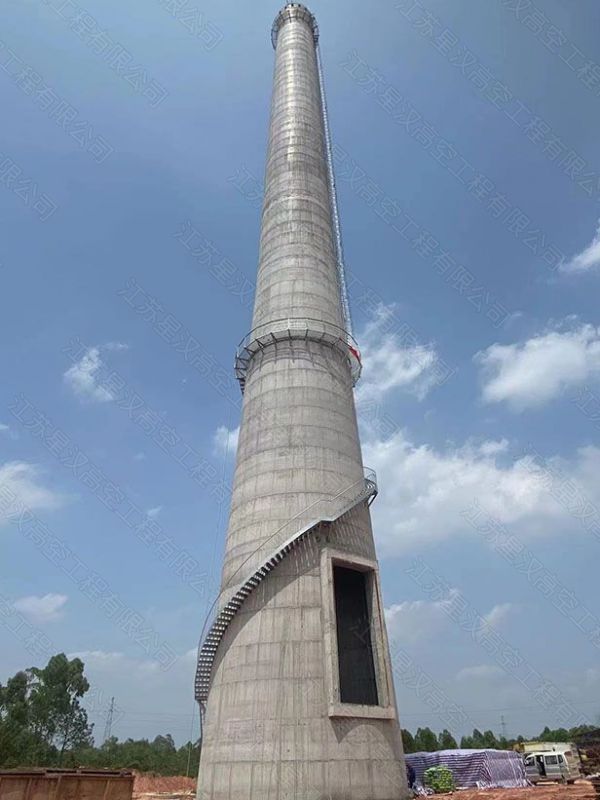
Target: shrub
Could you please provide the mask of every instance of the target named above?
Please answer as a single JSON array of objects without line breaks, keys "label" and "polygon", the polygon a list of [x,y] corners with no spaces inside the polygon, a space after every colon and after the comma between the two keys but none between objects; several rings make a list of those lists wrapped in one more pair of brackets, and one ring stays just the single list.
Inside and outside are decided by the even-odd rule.
[{"label": "shrub", "polygon": [[423,780],[425,786],[430,788],[436,793],[441,793],[452,792],[456,788],[451,770],[441,765],[436,767],[431,767],[425,770]]}]

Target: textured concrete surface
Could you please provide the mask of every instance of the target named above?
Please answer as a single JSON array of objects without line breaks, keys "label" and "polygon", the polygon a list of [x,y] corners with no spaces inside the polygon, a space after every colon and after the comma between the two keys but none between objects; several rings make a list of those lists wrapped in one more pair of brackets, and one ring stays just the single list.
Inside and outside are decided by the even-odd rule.
[{"label": "textured concrete surface", "polygon": [[[375,555],[369,510],[364,502],[332,525],[327,525],[287,556],[247,599],[228,628],[218,650],[205,714],[198,794],[202,800],[279,800],[288,799],[391,800],[408,796],[385,629],[376,571],[372,599],[377,615],[371,633],[375,638],[378,687],[385,703],[360,715],[361,707],[344,707],[344,716],[331,716],[338,677],[330,652],[336,641],[331,614],[334,593],[324,571],[331,553],[351,561],[356,557],[374,563]],[[221,587],[221,605],[235,588],[278,544],[312,518],[309,506],[324,497],[332,497],[362,479],[363,471],[349,363],[339,349],[308,339],[270,344],[251,360],[247,376]],[[343,317],[336,267],[315,48],[312,29],[304,13],[291,13],[278,32],[257,284],[253,328],[287,318],[327,322],[342,327]]]}]

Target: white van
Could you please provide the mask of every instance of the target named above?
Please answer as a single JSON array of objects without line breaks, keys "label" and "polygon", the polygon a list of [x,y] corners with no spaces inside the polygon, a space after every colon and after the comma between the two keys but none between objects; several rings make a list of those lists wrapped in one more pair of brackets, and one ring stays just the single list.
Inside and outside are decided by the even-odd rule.
[{"label": "white van", "polygon": [[564,753],[543,751],[527,754],[524,759],[524,763],[527,777],[533,784],[544,781],[559,781],[563,783],[573,783],[580,775],[579,771],[569,765]]}]

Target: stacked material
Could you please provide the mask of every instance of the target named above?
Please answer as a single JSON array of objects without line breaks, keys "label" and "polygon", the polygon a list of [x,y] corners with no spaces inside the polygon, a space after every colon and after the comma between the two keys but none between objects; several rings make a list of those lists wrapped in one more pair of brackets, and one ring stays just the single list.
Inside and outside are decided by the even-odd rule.
[{"label": "stacked material", "polygon": [[497,788],[523,788],[530,785],[527,779],[521,754],[512,751],[485,749],[456,749],[431,752],[422,752],[406,754],[406,762],[414,768],[417,787],[423,787],[423,772],[431,766],[443,766],[451,769],[457,789],[476,788],[480,789]]},{"label": "stacked material", "polygon": [[578,748],[581,759],[582,769],[583,774],[587,776],[595,776],[600,774],[600,728],[575,736],[575,742]]}]

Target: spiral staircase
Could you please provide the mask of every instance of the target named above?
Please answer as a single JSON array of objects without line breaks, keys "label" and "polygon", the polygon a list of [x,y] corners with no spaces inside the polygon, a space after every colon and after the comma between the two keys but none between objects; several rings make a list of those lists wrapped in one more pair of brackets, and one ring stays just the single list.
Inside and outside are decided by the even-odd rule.
[{"label": "spiral staircase", "polygon": [[[274,539],[279,542],[260,566],[250,572],[225,604],[218,608],[218,597],[213,604],[207,616],[200,642],[195,680],[195,698],[202,705],[206,704],[210,687],[214,662],[221,641],[230,624],[248,597],[256,588],[283,560],[292,551],[324,524],[331,524],[365,501],[369,506],[378,494],[375,471],[365,469],[363,478],[351,484],[334,497],[322,497],[290,520],[248,557],[238,570],[242,570],[245,563]],[[310,521],[298,528],[301,519],[308,516]]]}]

